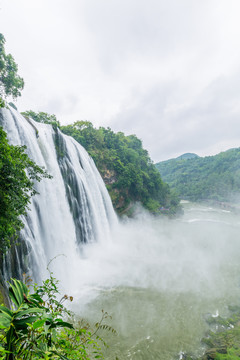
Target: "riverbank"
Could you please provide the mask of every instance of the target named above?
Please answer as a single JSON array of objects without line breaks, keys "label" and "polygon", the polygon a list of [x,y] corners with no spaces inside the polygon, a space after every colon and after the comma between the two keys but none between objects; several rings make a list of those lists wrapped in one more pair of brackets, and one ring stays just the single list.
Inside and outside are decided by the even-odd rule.
[{"label": "riverbank", "polygon": [[181,359],[188,360],[236,360],[240,358],[240,306],[230,306],[229,310],[231,314],[229,318],[224,318],[218,315],[219,316],[212,315],[206,320],[211,330],[209,330],[205,337],[201,341],[206,348],[203,356],[199,357],[192,356],[188,354],[183,354]]}]

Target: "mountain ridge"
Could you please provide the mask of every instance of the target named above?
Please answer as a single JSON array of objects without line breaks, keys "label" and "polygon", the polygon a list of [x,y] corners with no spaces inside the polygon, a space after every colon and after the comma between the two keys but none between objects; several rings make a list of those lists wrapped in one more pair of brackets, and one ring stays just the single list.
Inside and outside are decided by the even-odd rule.
[{"label": "mountain ridge", "polygon": [[156,163],[155,165],[161,174],[162,179],[170,185],[170,187],[176,191],[180,198],[193,201],[199,201],[207,199],[218,201],[238,201],[240,190],[240,148],[232,148],[234,149],[229,149],[216,155],[202,157],[198,156],[194,156],[191,158],[184,158],[185,155],[190,153],[184,154],[177,158]]}]

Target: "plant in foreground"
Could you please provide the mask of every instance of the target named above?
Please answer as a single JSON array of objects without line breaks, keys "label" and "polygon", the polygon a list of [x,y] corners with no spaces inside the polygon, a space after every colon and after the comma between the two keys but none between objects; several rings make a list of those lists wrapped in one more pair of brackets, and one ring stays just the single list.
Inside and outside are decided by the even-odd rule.
[{"label": "plant in foreground", "polygon": [[42,286],[34,286],[34,293],[31,294],[27,285],[21,281],[13,279],[9,287],[9,296],[13,304],[12,308],[10,309],[2,305],[0,307],[0,359],[9,360],[20,359],[18,360],[51,359],[78,359],[87,360],[96,358],[103,359],[101,349],[98,343],[100,340],[106,346],[105,342],[96,334],[101,329],[106,329],[115,333],[115,330],[102,322],[108,317],[107,313],[103,312],[100,322],[96,324],[92,331],[89,325],[82,322],[77,322],[73,313],[68,310],[64,305],[64,301],[68,300],[72,301],[72,297],[65,295],[59,300],[58,282],[50,272],[50,277],[44,281]]}]

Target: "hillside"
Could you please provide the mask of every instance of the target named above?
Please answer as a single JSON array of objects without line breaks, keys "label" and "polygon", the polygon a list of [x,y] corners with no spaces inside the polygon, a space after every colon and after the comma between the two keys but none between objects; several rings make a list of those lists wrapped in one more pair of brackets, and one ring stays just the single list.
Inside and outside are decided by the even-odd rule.
[{"label": "hillside", "polygon": [[55,116],[42,112],[36,113],[30,110],[26,112],[22,113],[25,117],[29,117],[36,121],[51,124],[54,128],[59,127],[64,134],[71,136],[85,148],[93,159],[101,175],[110,195],[115,210],[120,214],[130,210],[133,204],[137,202],[141,203],[145,208],[154,213],[175,213],[179,207],[179,199],[174,192],[171,192],[169,186],[163,182],[159,173],[150,158],[147,151],[143,149],[141,140],[134,135],[125,136],[122,132],[115,133],[109,128],[95,128],[91,122],[87,121],[78,121],[73,124],[61,127]]},{"label": "hillside", "polygon": [[167,182],[179,195],[183,199],[187,199],[193,201],[197,201],[209,199],[217,201],[227,201],[236,202],[239,200],[240,188],[240,148],[237,148],[222,152],[214,156],[201,157],[195,156],[191,158],[182,156],[178,158],[157,163],[156,166],[161,174],[163,181]]},{"label": "hillside", "polygon": [[195,158],[199,157],[199,156],[193,153],[186,153],[182,155],[181,154],[178,158],[177,156],[177,159],[182,160],[186,160]]},{"label": "hillside", "polygon": [[156,169],[149,156],[147,151],[143,149],[141,140],[134,135],[125,136],[122,132],[115,133],[109,128],[100,127],[99,129],[93,127],[93,123],[86,121],[79,121],[71,125],[60,127],[63,133],[71,136],[83,146],[84,146],[93,159],[106,185],[113,203],[114,207],[120,214],[131,208],[132,204],[139,202],[146,208],[152,212],[161,212],[174,213],[179,205],[179,200],[177,196],[171,192],[169,186],[163,182],[159,173]]}]

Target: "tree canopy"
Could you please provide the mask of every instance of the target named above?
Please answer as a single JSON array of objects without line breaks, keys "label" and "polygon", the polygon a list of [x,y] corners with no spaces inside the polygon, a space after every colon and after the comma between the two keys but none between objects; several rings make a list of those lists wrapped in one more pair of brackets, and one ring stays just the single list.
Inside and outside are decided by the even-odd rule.
[{"label": "tree canopy", "polygon": [[44,169],[36,165],[28,156],[25,152],[26,147],[9,145],[6,134],[0,126],[0,251],[4,252],[10,247],[10,243],[17,231],[23,228],[23,223],[19,217],[25,214],[32,195],[37,193],[34,187],[34,181],[39,181],[44,177],[50,177]]},{"label": "tree canopy", "polygon": [[[4,98],[11,95],[14,99],[21,95],[21,91],[24,86],[24,80],[17,74],[18,70],[18,66],[15,61],[11,54],[6,54],[4,44],[5,46],[5,40],[4,36],[0,32],[0,97]],[[0,107],[5,105],[3,99],[0,99]]]},{"label": "tree canopy", "polygon": [[168,182],[171,187],[175,189],[181,198],[195,201],[211,199],[217,201],[231,201],[239,200],[240,186],[240,148],[235,149],[231,149],[213,156],[201,157],[196,156],[192,158],[186,159],[181,158],[173,159],[156,164],[156,166],[160,172],[164,181]]},{"label": "tree canopy", "polygon": [[37,113],[31,110],[23,112],[21,114],[26,117],[30,117],[31,118],[37,122],[49,124],[60,127],[60,124],[55,115],[53,114],[49,114],[45,112],[39,112]]},{"label": "tree canopy", "polygon": [[178,200],[176,196],[170,192],[169,186],[163,182],[159,173],[152,162],[147,151],[143,149],[141,140],[134,135],[125,136],[122,132],[115,133],[109,128],[100,127],[99,129],[94,128],[93,124],[88,121],[77,121],[72,125],[62,126],[61,129],[64,133],[71,136],[85,148],[94,160],[98,169],[106,184],[114,206],[120,212],[127,208],[130,202],[140,201],[148,210],[155,212],[162,208],[172,208],[178,205]]}]

